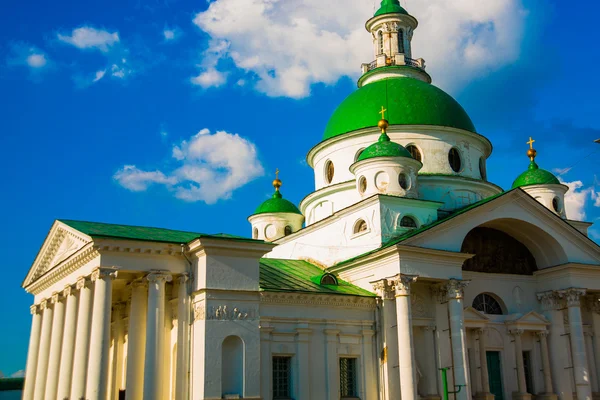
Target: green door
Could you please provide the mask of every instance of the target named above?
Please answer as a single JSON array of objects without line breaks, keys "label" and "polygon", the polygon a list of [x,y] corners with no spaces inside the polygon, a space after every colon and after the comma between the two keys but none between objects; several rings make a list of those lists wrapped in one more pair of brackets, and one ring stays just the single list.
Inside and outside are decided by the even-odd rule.
[{"label": "green door", "polygon": [[503,400],[503,389],[501,369],[500,352],[492,351],[487,351],[486,354],[488,369],[490,392],[495,395],[495,400]]}]

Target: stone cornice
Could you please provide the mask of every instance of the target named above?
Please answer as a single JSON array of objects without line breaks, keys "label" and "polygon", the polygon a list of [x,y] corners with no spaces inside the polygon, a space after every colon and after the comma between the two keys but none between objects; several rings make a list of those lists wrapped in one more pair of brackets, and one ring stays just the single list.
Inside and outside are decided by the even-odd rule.
[{"label": "stone cornice", "polygon": [[293,306],[298,305],[324,306],[331,307],[347,307],[364,309],[369,310],[376,308],[376,299],[374,298],[353,296],[333,295],[309,294],[274,292],[260,292],[260,303],[284,304]]}]

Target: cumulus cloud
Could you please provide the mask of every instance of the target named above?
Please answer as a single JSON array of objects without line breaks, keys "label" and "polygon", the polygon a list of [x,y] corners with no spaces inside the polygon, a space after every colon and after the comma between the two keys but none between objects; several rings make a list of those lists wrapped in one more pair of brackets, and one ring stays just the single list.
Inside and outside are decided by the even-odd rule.
[{"label": "cumulus cloud", "polygon": [[177,40],[182,36],[182,32],[180,28],[176,27],[172,27],[174,28],[165,28],[163,31],[163,37],[165,42],[172,42]]},{"label": "cumulus cloud", "polygon": [[40,72],[50,65],[49,59],[45,52],[34,46],[23,43],[12,43],[9,50],[11,50],[7,59],[7,64],[10,66],[21,66],[28,67],[32,73],[38,73]]},{"label": "cumulus cloud", "polygon": [[[317,83],[333,84],[343,75],[355,78],[360,74],[360,64],[374,59],[371,37],[364,29],[364,23],[373,13],[373,2],[361,0],[299,0],[295,1],[273,0],[214,0],[206,11],[197,14],[193,20],[196,25],[212,37],[207,53],[217,54],[217,59],[231,59],[238,69],[257,76],[257,89],[271,96],[304,97],[310,93],[310,85]],[[421,22],[413,37],[413,58],[426,58],[429,71],[437,84],[451,90],[467,81],[513,62],[518,58],[526,13],[520,0],[463,0],[456,2],[444,0],[430,0],[426,2],[410,2],[409,12]],[[223,52],[223,41],[227,44]]]},{"label": "cumulus cloud", "polygon": [[147,190],[151,185],[163,185],[173,192],[177,198],[191,202],[201,201],[210,204],[215,204],[218,200],[230,198],[233,192],[247,183],[264,174],[264,170],[258,158],[256,147],[253,143],[236,134],[220,131],[213,134],[206,128],[190,138],[172,147],[172,157],[178,167],[165,171],[158,170],[150,171],[142,170],[133,165],[127,165],[122,168],[114,175],[114,179],[122,186],[129,190],[138,192]]},{"label": "cumulus cloud", "polygon": [[93,80],[93,83],[97,82],[102,79],[105,75],[106,74],[106,70],[100,70],[95,73],[95,76]]},{"label": "cumulus cloud", "polygon": [[203,88],[218,87],[223,85],[226,81],[226,74],[219,71],[214,68],[212,68],[202,72],[198,75],[192,78],[191,77],[191,82],[196,85],[200,86]]},{"label": "cumulus cloud", "polygon": [[561,182],[569,187],[569,191],[565,194],[565,210],[569,219],[574,220],[582,221],[586,219],[586,207],[593,201],[593,206],[600,207],[599,195],[595,190],[593,186],[586,188],[582,181],[566,182],[559,178]]},{"label": "cumulus cloud", "polygon": [[74,46],[80,49],[96,49],[107,53],[111,47],[120,41],[118,32],[111,33],[105,30],[95,28],[87,26],[84,26],[73,30],[70,35],[57,34],[58,39],[63,42]]},{"label": "cumulus cloud", "polygon": [[219,87],[226,83],[228,74],[217,69],[218,61],[227,54],[228,46],[227,41],[221,40],[219,41],[211,41],[208,49],[203,54],[203,58],[202,63],[198,65],[200,71],[198,75],[191,78],[192,84],[200,86],[205,89],[212,87]]}]

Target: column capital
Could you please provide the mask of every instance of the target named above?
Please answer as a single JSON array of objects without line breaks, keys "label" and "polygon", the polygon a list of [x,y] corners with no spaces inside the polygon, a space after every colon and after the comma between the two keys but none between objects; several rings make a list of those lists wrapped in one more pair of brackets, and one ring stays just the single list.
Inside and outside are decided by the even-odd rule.
[{"label": "column capital", "polygon": [[30,306],[30,311],[31,315],[34,315],[39,314],[40,310],[40,306],[35,304]]},{"label": "column capital", "polygon": [[124,309],[125,311],[126,303],[124,302],[115,302],[112,307],[114,312],[118,312],[116,311],[123,313]]},{"label": "column capital", "polygon": [[44,299],[40,301],[39,305],[40,311],[42,311],[49,307],[49,303],[48,305],[49,301],[48,299]]},{"label": "column capital", "polygon": [[408,275],[400,274],[395,277],[389,279],[389,282],[395,292],[395,297],[410,296],[410,288],[413,283],[417,281],[418,277],[414,275]]},{"label": "column capital", "polygon": [[171,282],[172,280],[172,275],[169,273],[165,271],[153,271],[147,275],[146,278],[149,282],[155,283],[166,282]]},{"label": "column capital", "polygon": [[543,311],[549,311],[556,310],[561,308],[561,299],[557,292],[553,291],[546,291],[544,292],[537,293],[538,302],[539,300],[542,304]]},{"label": "column capital", "polygon": [[183,284],[190,280],[190,274],[186,272],[181,274],[176,278],[178,283],[181,284]]},{"label": "column capital", "polygon": [[63,297],[66,298],[70,296],[75,294],[74,291],[73,285],[66,285],[62,292]]},{"label": "column capital", "polygon": [[448,300],[457,299],[462,299],[464,296],[464,288],[467,287],[470,281],[454,279],[450,279],[444,286],[446,292],[446,296]]},{"label": "column capital", "polygon": [[548,337],[549,333],[549,331],[547,330],[541,330],[543,331],[539,331],[535,332],[536,335],[541,338],[544,337]]},{"label": "column capital", "polygon": [[521,336],[524,332],[524,330],[522,329],[514,329],[509,331],[509,333],[513,336],[518,337],[516,336]]},{"label": "column capital", "polygon": [[145,288],[148,286],[148,282],[144,277],[140,277],[128,283],[128,287],[129,285],[132,289],[141,288],[139,287]]},{"label": "column capital", "polygon": [[88,287],[89,287],[90,281],[85,277],[81,277],[77,279],[76,286],[76,290],[81,290],[87,286]]},{"label": "column capital", "polygon": [[586,289],[580,288],[568,288],[570,289],[562,290],[558,291],[558,293],[561,298],[565,298],[567,303],[567,307],[581,307],[581,297],[586,294]]},{"label": "column capital", "polygon": [[380,297],[385,300],[393,300],[395,297],[393,288],[390,283],[388,278],[377,281],[371,283],[374,289],[376,294]]},{"label": "column capital", "polygon": [[479,335],[483,335],[486,334],[487,329],[485,328],[477,328],[476,331]]},{"label": "column capital", "polygon": [[63,297],[61,292],[53,292],[52,295],[51,300],[52,304],[55,304],[61,301],[62,301]]},{"label": "column capital", "polygon": [[97,268],[92,272],[91,276],[91,280],[94,281],[101,279],[111,279],[111,280],[116,278],[118,272],[116,267],[99,267],[101,268]]}]

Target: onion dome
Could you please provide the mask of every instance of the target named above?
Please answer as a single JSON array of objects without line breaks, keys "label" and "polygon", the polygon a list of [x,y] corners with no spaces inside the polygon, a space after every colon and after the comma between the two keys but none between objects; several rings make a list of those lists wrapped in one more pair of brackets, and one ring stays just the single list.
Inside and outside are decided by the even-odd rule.
[{"label": "onion dome", "polygon": [[278,179],[279,169],[276,173],[276,178],[273,182],[273,184],[275,191],[271,198],[263,202],[255,211],[253,215],[269,213],[290,213],[303,215],[302,214],[299,209],[291,202],[283,198],[283,197],[279,189],[282,185],[282,181]]},{"label": "onion dome", "polygon": [[391,141],[386,132],[386,130],[389,124],[387,120],[383,119],[378,122],[378,127],[382,129],[382,133],[377,142],[366,148],[360,155],[357,160],[358,161],[379,157],[403,157],[412,158],[410,152],[400,144]]},{"label": "onion dome", "polygon": [[528,169],[517,177],[517,178],[513,183],[512,188],[522,187],[536,185],[560,185],[560,182],[555,175],[548,171],[540,168],[535,161],[535,159],[537,152],[532,146],[535,141],[531,137],[529,143],[530,147],[527,154],[530,159],[530,163]]},{"label": "onion dome", "polygon": [[400,5],[399,0],[382,0],[379,8],[374,15],[375,17],[380,15],[394,13],[399,13],[409,15],[407,11]]},{"label": "onion dome", "polygon": [[372,127],[374,122],[364,110],[379,107],[382,98],[388,99],[388,120],[390,125],[422,125],[448,127],[460,129],[476,133],[475,126],[466,112],[459,103],[441,89],[429,83],[409,77],[399,77],[379,80],[365,85],[348,96],[337,108],[330,119],[324,133],[323,140],[325,140],[357,130]]}]

